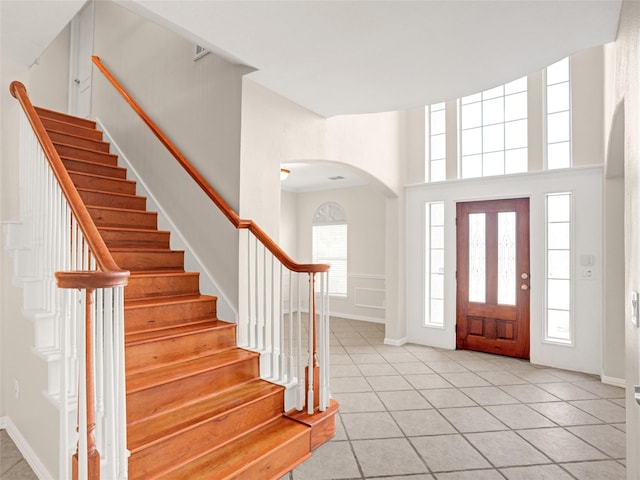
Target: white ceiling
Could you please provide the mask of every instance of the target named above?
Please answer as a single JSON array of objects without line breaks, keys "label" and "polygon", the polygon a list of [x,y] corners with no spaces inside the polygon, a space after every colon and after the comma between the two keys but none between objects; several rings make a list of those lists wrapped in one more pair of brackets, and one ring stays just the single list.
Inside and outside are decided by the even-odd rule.
[{"label": "white ceiling", "polygon": [[280,183],[283,190],[295,193],[353,187],[368,184],[369,182],[364,173],[350,166],[336,162],[320,161],[315,162],[293,163],[281,164],[282,167],[291,171],[290,175]]},{"label": "white ceiling", "polygon": [[[119,4],[163,25],[235,62],[246,64],[256,69],[250,76],[256,82],[323,116],[397,110],[439,102],[493,87],[540,69],[574,52],[615,40],[621,0],[569,1],[565,0],[383,1],[297,1],[117,0]],[[81,0],[0,0],[1,59],[28,66],[32,64],[85,2]],[[308,178],[307,187],[318,189],[311,178],[322,184],[328,176],[345,175],[344,187],[355,172],[335,172],[336,165],[315,163],[299,176]],[[303,188],[292,175],[282,186],[295,192]],[[327,185],[338,186],[334,180]]]}]

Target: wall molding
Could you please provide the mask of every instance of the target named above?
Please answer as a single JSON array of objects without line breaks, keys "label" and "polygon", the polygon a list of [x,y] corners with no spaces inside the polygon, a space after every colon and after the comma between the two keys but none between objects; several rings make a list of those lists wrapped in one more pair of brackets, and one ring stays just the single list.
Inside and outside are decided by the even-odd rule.
[{"label": "wall molding", "polygon": [[[354,305],[357,307],[370,308],[372,309],[385,310],[384,302],[384,298],[385,290],[383,289],[364,287],[354,287]],[[379,305],[370,303],[371,304],[363,303],[359,302],[358,297],[358,291],[380,292],[382,295],[381,301]]]},{"label": "wall molding", "polygon": [[601,376],[601,383],[622,388],[626,388],[626,380],[624,379],[613,377],[605,376]]},{"label": "wall molding", "polygon": [[347,276],[349,278],[367,279],[376,280],[380,280],[384,281],[386,278],[384,274],[373,274],[353,273],[348,273]]},{"label": "wall molding", "polygon": [[5,429],[12,440],[24,458],[36,475],[41,480],[54,480],[54,478],[49,472],[40,460],[24,437],[16,426],[7,415],[3,417],[0,417],[0,429]]}]

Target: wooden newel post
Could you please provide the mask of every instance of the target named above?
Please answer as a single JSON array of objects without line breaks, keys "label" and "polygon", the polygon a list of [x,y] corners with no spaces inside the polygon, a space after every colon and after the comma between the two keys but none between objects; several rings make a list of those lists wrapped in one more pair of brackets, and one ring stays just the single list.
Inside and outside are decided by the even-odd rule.
[{"label": "wooden newel post", "polygon": [[[55,272],[58,288],[86,289],[85,300],[85,369],[87,432],[87,480],[100,480],[100,455],[96,447],[95,434],[96,426],[95,411],[94,342],[94,328],[93,309],[95,288],[112,288],[126,285],[129,272],[73,271],[75,272]],[[72,459],[72,480],[79,480],[79,445]],[[80,377],[79,382],[84,381]]]}]

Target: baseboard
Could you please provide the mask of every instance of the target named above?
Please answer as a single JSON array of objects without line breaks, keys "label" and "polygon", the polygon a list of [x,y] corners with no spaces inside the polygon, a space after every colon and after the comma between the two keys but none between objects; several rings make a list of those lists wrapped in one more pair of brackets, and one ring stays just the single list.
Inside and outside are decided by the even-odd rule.
[{"label": "baseboard", "polygon": [[384,338],[384,344],[386,345],[397,346],[401,346],[407,343],[408,339],[406,337],[399,339]]},{"label": "baseboard", "polygon": [[5,429],[7,433],[14,443],[39,480],[54,480],[54,478],[42,463],[10,418],[5,416],[6,417],[0,417],[0,429]]},{"label": "baseboard", "polygon": [[627,380],[614,377],[605,376],[601,376],[601,382],[605,384],[622,388],[626,388],[626,381]]},{"label": "baseboard", "polygon": [[337,312],[330,311],[330,317],[342,318],[350,320],[354,320],[363,321],[374,323],[383,324],[385,323],[384,319],[377,318],[360,315],[356,315]]}]

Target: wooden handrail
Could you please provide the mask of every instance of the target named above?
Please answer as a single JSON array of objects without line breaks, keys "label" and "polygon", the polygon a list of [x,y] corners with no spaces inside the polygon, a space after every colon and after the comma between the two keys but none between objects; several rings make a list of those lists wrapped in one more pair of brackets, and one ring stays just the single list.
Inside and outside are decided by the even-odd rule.
[{"label": "wooden handrail", "polygon": [[[25,87],[21,82],[15,81],[10,84],[9,91],[18,100],[23,109],[44,152],[45,156],[79,226],[100,270],[105,273],[109,273],[112,278],[117,278],[117,285],[126,285],[129,274],[128,270],[121,270],[115,262],[68,173],[28,95]],[[83,285],[75,288],[100,288],[101,279],[92,274],[85,274]],[[95,278],[96,284],[92,285],[92,280],[87,280],[87,275]]]},{"label": "wooden handrail", "polygon": [[291,271],[310,273],[325,272],[329,270],[329,265],[323,264],[300,264],[291,259],[256,223],[251,220],[242,219],[195,168],[182,153],[138,104],[127,91],[105,66],[98,56],[93,56],[92,61],[139,116],[170,153],[193,179],[203,191],[214,203],[233,225],[237,229],[247,229],[286,267]]}]

